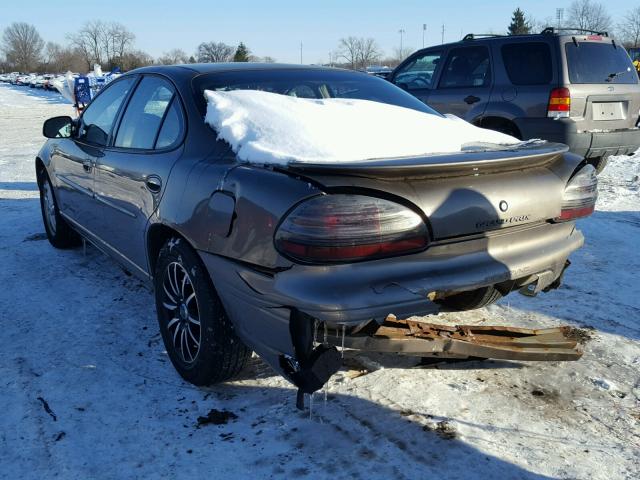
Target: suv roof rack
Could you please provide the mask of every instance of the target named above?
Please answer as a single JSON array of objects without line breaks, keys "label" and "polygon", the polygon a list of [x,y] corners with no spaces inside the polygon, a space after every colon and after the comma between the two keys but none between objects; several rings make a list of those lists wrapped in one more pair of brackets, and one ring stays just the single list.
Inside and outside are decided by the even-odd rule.
[{"label": "suv roof rack", "polygon": [[465,41],[473,40],[477,38],[485,38],[498,37],[502,37],[505,35],[495,34],[477,34],[469,33],[464,36],[462,40]]},{"label": "suv roof rack", "polygon": [[554,34],[557,32],[565,31],[568,32],[577,32],[586,33],[603,36],[607,37],[609,36],[607,31],[599,31],[587,29],[566,27],[566,28],[547,27],[542,30],[541,34]]}]

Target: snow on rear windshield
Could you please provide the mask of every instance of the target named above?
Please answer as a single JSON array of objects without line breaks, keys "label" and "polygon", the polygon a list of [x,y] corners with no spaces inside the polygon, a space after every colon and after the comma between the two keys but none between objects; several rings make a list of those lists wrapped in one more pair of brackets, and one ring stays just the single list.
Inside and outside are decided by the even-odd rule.
[{"label": "snow on rear windshield", "polygon": [[286,164],[290,161],[320,163],[354,162],[374,159],[418,156],[437,153],[461,152],[466,144],[487,143],[509,145],[519,143],[518,139],[501,133],[476,127],[456,117],[441,116],[369,100],[336,98],[310,99],[252,90],[218,91],[205,90],[204,94],[207,101],[206,122],[217,132],[218,136],[228,142],[241,161],[262,164]]}]

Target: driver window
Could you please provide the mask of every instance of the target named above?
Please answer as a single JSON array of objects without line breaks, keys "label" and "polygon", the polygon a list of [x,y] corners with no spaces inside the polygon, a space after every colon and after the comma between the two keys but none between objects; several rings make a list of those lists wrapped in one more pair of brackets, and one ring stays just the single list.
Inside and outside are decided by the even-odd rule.
[{"label": "driver window", "polygon": [[130,90],[135,80],[135,77],[128,77],[117,81],[107,86],[87,107],[82,116],[79,132],[77,138],[82,141],[101,146],[106,145],[115,119],[122,103]]},{"label": "driver window", "polygon": [[395,76],[394,83],[408,90],[425,89],[433,88],[433,84],[434,74],[442,55],[441,51],[435,52],[431,51],[415,58],[400,69],[399,73]]}]

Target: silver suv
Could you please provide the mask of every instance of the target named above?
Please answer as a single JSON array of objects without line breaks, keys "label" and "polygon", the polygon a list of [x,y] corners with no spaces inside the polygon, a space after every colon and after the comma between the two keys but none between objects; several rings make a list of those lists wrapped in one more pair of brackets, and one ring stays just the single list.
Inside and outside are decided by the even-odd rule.
[{"label": "silver suv", "polygon": [[579,34],[559,34],[556,29],[547,28],[540,34],[512,36],[466,35],[462,41],[423,49],[414,53],[392,72],[388,79],[442,113],[451,113],[479,126],[504,132],[522,139],[538,138],[567,144],[573,152],[585,157],[600,171],[605,167],[607,156],[632,153],[640,147],[640,131],[637,126],[640,108],[640,88],[636,71],[627,52],[604,32],[583,31]]}]

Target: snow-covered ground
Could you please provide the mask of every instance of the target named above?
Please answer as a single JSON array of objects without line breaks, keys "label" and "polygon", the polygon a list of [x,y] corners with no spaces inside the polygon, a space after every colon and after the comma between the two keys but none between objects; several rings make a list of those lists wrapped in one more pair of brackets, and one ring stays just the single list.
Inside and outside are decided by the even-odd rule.
[{"label": "snow-covered ground", "polygon": [[[613,159],[601,177],[599,208],[593,217],[580,222],[587,245],[574,256],[561,289],[532,299],[513,294],[492,307],[463,315],[438,317],[441,322],[554,326],[564,324],[585,328],[590,334],[582,360],[570,363],[526,363],[491,361],[417,367],[415,360],[386,356],[356,357],[330,381],[326,406],[320,393],[314,400],[315,419],[295,410],[294,389],[256,358],[238,381],[209,388],[195,388],[180,380],[164,352],[156,324],[152,293],[95,250],[55,251],[44,238],[32,161],[42,142],[41,127],[44,118],[72,112],[55,94],[0,84],[0,446],[0,478],[283,478],[414,479],[418,478],[573,479],[640,479],[640,156]],[[198,419],[214,409],[226,410],[238,416],[224,425],[198,425]],[[354,372],[366,368],[370,373],[358,377]]]}]

